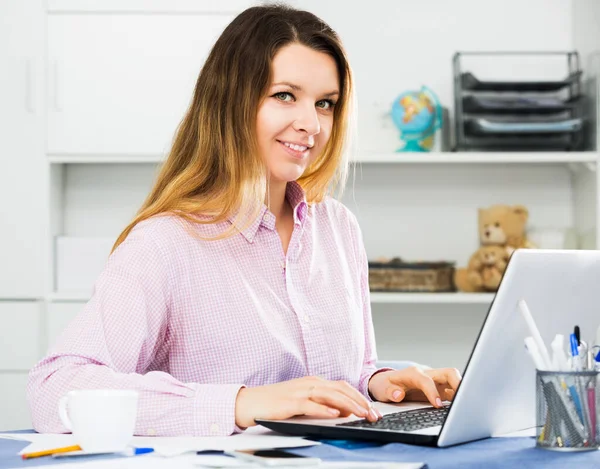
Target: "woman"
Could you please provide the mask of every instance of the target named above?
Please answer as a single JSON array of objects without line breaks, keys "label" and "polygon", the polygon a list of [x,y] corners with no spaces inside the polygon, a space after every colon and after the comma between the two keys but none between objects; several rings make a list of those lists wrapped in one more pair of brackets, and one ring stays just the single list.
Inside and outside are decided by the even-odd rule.
[{"label": "woman", "polygon": [[352,96],[352,76],[337,34],[313,14],[281,6],[263,6],[248,9],[233,20],[216,42],[198,78],[192,103],[180,126],[169,155],[148,198],[132,223],[121,234],[83,312],[72,322],[49,353],[29,374],[28,396],[35,429],[41,432],[65,432],[58,416],[57,401],[69,390],[85,388],[122,388],[139,390],[140,396],[136,435],[229,435],[254,424],[254,418],[282,419],[301,414],[324,418],[354,414],[375,421],[382,416],[371,405],[372,400],[398,402],[404,399],[427,399],[436,407],[452,397],[461,377],[456,370],[377,370],[369,297],[367,260],[356,218],[342,205],[328,196],[333,187],[344,185],[347,163],[343,158]]}]

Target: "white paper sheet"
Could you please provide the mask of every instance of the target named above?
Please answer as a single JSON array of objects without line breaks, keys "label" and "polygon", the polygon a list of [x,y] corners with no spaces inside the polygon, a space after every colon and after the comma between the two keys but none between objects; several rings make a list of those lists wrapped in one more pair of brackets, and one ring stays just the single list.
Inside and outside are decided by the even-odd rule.
[{"label": "white paper sheet", "polygon": [[[421,469],[424,463],[408,463],[386,462],[360,462],[340,461],[338,462],[322,462],[317,465],[311,465],[301,466],[295,465],[293,466],[281,464],[276,465],[278,469],[299,469],[303,468],[310,469]],[[198,460],[197,469],[204,468],[208,469],[226,467],[237,467],[238,469],[255,468],[264,468],[265,466],[254,464],[241,462],[242,465],[233,466],[227,465],[220,465],[222,460],[215,459],[209,463],[209,460],[203,461]],[[211,465],[213,463],[216,465]]]},{"label": "white paper sheet", "polygon": [[[254,427],[243,433],[224,437],[133,437],[130,444],[137,447],[153,447],[156,455],[171,457],[191,452],[210,450],[229,450],[252,449],[287,448],[313,446],[321,443],[311,441],[298,437],[284,436],[266,429]],[[70,434],[2,434],[7,437],[31,442],[32,443],[18,453],[22,454],[28,452],[33,452],[62,447],[76,444],[74,437]]]},{"label": "white paper sheet", "polygon": [[203,468],[227,468],[232,467],[242,469],[258,467],[255,465],[230,456],[212,455],[198,455],[194,461],[196,469]]},{"label": "white paper sheet", "polygon": [[[198,469],[202,467],[195,464],[195,456],[181,456],[174,459],[167,459],[160,457],[145,456],[138,456],[90,461],[72,462],[68,463],[39,466],[32,465],[27,467],[35,468],[40,467],[55,469],[151,469],[171,469],[176,467],[178,469]],[[30,462],[35,463],[32,459]]]},{"label": "white paper sheet", "polygon": [[[49,467],[55,469],[170,469],[174,467],[178,469],[225,468],[231,467],[242,469],[262,467],[224,456],[204,456],[186,455],[173,458],[145,456],[126,457],[118,459],[102,460],[63,464],[58,464],[50,466],[39,466],[31,465],[30,468],[41,467]],[[312,467],[319,469],[422,469],[422,463],[367,462],[356,462],[342,461],[340,462],[323,462],[317,466],[304,466],[308,469]],[[298,469],[298,466],[277,466],[281,469]]]}]

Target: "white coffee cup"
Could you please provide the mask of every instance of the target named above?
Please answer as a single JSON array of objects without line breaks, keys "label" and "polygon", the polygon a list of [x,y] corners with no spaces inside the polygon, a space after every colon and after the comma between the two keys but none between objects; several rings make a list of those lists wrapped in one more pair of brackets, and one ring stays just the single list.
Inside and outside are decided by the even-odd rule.
[{"label": "white coffee cup", "polygon": [[85,451],[92,452],[111,452],[124,450],[130,443],[134,433],[137,414],[138,391],[129,390],[97,389],[99,390],[76,390],[68,392],[59,402],[59,416],[65,427],[72,432],[76,443]]}]

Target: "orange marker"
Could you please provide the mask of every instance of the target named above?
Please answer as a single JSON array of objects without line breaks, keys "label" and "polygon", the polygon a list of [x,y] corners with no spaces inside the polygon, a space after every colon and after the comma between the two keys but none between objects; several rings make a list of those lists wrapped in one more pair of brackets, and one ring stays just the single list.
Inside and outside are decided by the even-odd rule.
[{"label": "orange marker", "polygon": [[69,452],[76,451],[80,451],[81,447],[79,445],[70,446],[41,451],[37,452],[27,453],[22,454],[22,459],[26,460],[27,459],[35,458],[39,457],[52,455],[52,454]]}]

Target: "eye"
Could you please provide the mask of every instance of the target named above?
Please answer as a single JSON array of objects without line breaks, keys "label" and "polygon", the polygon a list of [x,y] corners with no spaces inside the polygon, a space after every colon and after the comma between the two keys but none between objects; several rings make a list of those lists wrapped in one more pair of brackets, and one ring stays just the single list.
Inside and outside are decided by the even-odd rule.
[{"label": "eye", "polygon": [[285,102],[290,102],[296,99],[295,98],[290,92],[277,92],[279,93],[275,93],[272,97],[276,98],[278,100]]},{"label": "eye", "polygon": [[321,100],[316,103],[317,105],[317,107],[319,107],[325,110],[329,110],[333,109],[336,103],[331,100],[327,99],[323,100]]},{"label": "eye", "polygon": [[498,228],[499,226],[500,228],[500,226],[499,222],[497,222],[493,225]]}]

